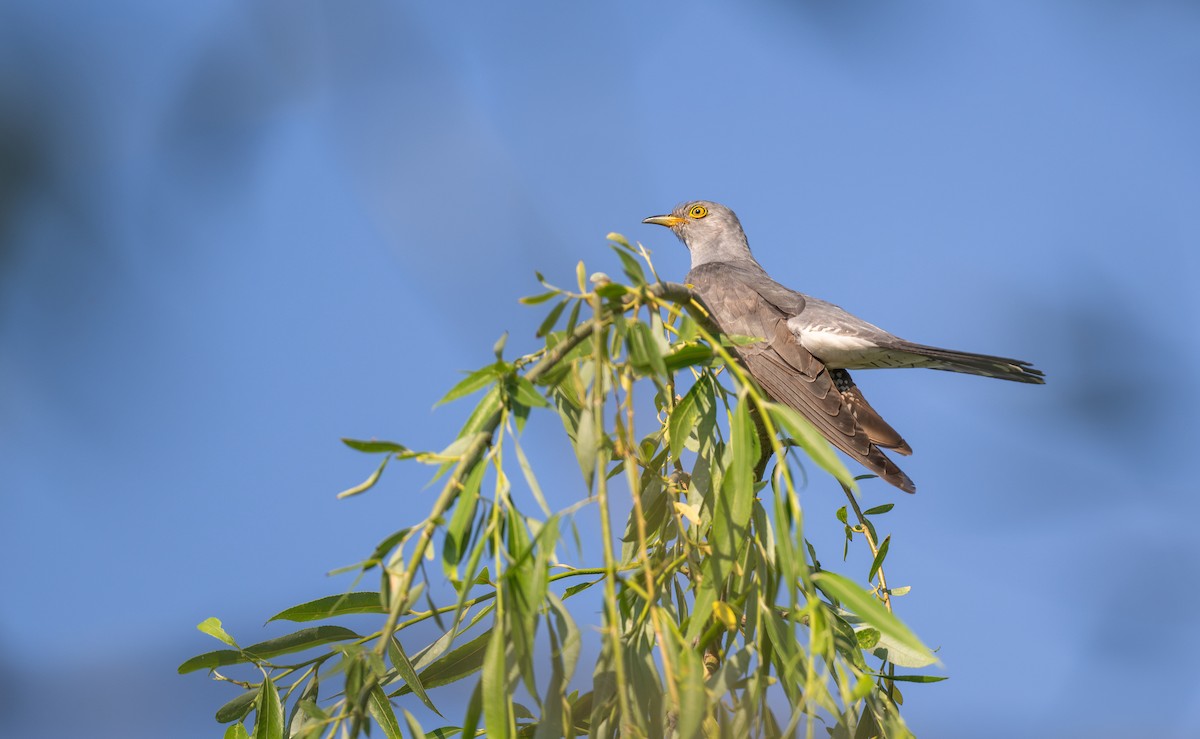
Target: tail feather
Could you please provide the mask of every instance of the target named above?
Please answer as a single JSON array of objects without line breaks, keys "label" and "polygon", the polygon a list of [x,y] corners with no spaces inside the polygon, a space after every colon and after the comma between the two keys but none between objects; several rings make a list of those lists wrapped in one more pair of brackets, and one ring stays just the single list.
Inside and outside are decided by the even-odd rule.
[{"label": "tail feather", "polygon": [[977,375],[1032,384],[1045,384],[1044,373],[1026,361],[990,355],[957,351],[907,342],[903,342],[891,348],[935,360],[923,365],[929,368]]}]

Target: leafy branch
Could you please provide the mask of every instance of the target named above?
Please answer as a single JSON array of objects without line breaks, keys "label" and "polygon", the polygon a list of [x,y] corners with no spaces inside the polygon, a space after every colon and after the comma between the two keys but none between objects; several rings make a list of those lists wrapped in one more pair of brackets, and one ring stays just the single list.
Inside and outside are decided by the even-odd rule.
[{"label": "leafy branch", "polygon": [[[383,458],[368,479],[341,496],[363,494],[380,483],[389,462],[412,461],[433,466],[443,483],[426,516],[386,537],[355,570],[359,579],[378,571],[379,591],[348,591],[286,609],[271,619],[302,622],[382,616],[380,627],[363,635],[342,625],[322,624],[242,648],[214,618],[199,627],[231,648],[200,654],[181,665],[180,673],[203,669],[242,690],[216,713],[230,737],[357,737],[376,724],[389,739],[404,736],[659,736],[814,735],[819,723],[838,736],[907,736],[895,682],[941,680],[928,675],[896,675],[895,667],[925,667],[937,660],[894,615],[883,567],[891,537],[880,541],[871,518],[886,513],[891,504],[862,511],[854,495],[858,484],[825,441],[800,414],[765,397],[735,360],[735,347],[758,339],[717,335],[701,303],[686,286],[659,281],[646,251],[610,234],[627,284],[577,268],[577,290],[554,287],[538,276],[547,292],[521,300],[530,306],[554,302],[535,334],[545,346],[512,360],[504,360],[504,339],[494,347],[495,361],[467,375],[440,402],[483,393],[454,441],[440,452],[415,451],[396,442],[345,440],[348,447]],[[823,567],[803,533],[803,513],[794,471],[808,461],[828,472],[845,493],[857,523],[839,511],[848,544],[861,532],[871,553],[870,591]],[[583,484],[572,505],[553,511],[519,440],[528,421],[557,414],[574,451]],[[568,602],[599,583],[603,592],[599,658],[589,680],[575,676],[584,637]],[[413,712],[441,718],[439,687],[469,686],[460,721],[426,732]],[[577,525],[595,509],[600,562],[587,561]],[[435,624],[438,637],[414,651],[410,628]],[[574,533],[579,565],[559,561],[567,527]],[[628,507],[613,497],[614,482],[622,478],[631,498]],[[617,532],[613,515],[628,508],[624,532]],[[279,660],[296,652],[311,655],[296,663]],[[249,672],[239,679],[225,675],[226,668]],[[865,662],[871,654],[882,660],[877,670]],[[638,392],[653,391],[653,409]],[[532,501],[540,514],[522,512]],[[440,558],[441,576],[429,571]]]}]

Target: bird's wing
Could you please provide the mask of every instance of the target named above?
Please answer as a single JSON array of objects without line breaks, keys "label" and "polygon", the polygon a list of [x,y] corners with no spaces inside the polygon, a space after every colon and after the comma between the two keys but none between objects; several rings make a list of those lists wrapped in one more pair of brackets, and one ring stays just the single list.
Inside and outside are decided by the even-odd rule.
[{"label": "bird's wing", "polygon": [[[915,492],[914,484],[879,448],[855,416],[855,410],[842,394],[826,366],[803,347],[788,325],[789,314],[761,295],[756,281],[746,281],[744,272],[724,270],[721,263],[709,263],[692,270],[686,279],[696,288],[715,322],[727,334],[761,337],[765,341],[737,347],[737,354],[749,373],[769,397],[800,412],[830,442],[890,483],[908,492]],[[862,400],[872,419],[877,419],[890,434],[880,433],[885,444],[894,437],[898,449],[908,449],[901,438]],[[862,397],[851,382],[852,399]]]}]

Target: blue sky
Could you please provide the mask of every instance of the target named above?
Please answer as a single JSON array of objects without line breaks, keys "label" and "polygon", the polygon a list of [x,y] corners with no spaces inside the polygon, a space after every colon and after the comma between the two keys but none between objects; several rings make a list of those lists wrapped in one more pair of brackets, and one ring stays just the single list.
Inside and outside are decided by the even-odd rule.
[{"label": "blue sky", "polygon": [[[212,713],[229,691],[173,670],[187,656],[212,647],[192,626],[215,614],[242,640],[259,639],[267,614],[342,586],[322,573],[356,560],[420,506],[425,469],[394,469],[376,494],[338,503],[333,494],[365,477],[371,462],[338,444],[339,436],[392,438],[418,448],[437,448],[455,433],[466,407],[430,408],[462,371],[485,364],[500,333],[526,350],[541,316],[515,300],[537,290],[533,270],[569,284],[576,261],[617,273],[603,240],[613,230],[648,245],[663,276],[682,278],[687,253],[668,232],[639,222],[688,198],[718,199],[738,211],[759,260],[779,279],[915,341],[1031,359],[1048,374],[1044,388],[918,370],[858,374],[859,385],[916,449],[903,465],[921,490],[914,498],[868,482],[865,500],[896,503],[888,578],[914,587],[898,604],[902,617],[938,648],[951,680],[907,691],[907,717],[921,736],[1193,736],[1200,731],[1195,641],[1184,636],[1198,606],[1193,585],[1200,566],[1188,525],[1200,511],[1189,459],[1197,394],[1200,251],[1200,9],[1190,2],[1033,2],[530,4],[303,3],[69,3],[65,8],[18,0],[0,5],[0,555],[0,681],[11,729],[43,736],[215,736]],[[836,542],[836,495],[806,492],[809,533]],[[567,465],[547,473],[563,504],[582,492]],[[555,420],[529,439],[553,458]]]}]

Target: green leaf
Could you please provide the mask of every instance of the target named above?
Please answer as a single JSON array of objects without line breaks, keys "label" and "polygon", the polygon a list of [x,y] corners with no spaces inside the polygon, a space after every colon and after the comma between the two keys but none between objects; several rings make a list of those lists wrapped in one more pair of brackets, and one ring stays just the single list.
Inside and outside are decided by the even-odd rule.
[{"label": "green leaf", "polygon": [[469,472],[464,481],[451,517],[447,525],[443,549],[443,568],[448,578],[455,582],[459,581],[458,566],[469,546],[471,533],[477,511],[482,479],[487,467],[485,463],[477,463]]},{"label": "green leaf", "polygon": [[366,453],[385,453],[389,452],[401,455],[406,455],[411,453],[408,448],[395,442],[374,440],[359,440],[347,438],[342,438],[341,441],[347,446],[355,450]]},{"label": "green leaf", "polygon": [[[403,709],[405,721],[414,739],[427,739],[428,735],[423,730],[421,726],[417,720],[407,709]],[[439,736],[450,736],[446,734],[439,734]]]},{"label": "green leaf", "polygon": [[894,503],[888,503],[879,506],[873,507],[864,511],[864,515],[877,515],[885,513],[889,511],[894,507]]},{"label": "green leaf", "polygon": [[550,312],[539,326],[535,334],[536,338],[543,338],[553,330],[570,299],[564,299],[557,304]]},{"label": "green leaf", "polygon": [[562,597],[564,600],[597,584],[603,581],[604,577],[602,577],[595,580],[581,583],[566,588]]},{"label": "green leaf", "polygon": [[295,622],[303,622],[319,620],[350,614],[383,614],[388,612],[382,607],[379,592],[351,592],[321,598],[291,607],[272,616],[268,621],[284,620]]},{"label": "green leaf", "polygon": [[278,692],[268,675],[262,684],[256,706],[256,721],[253,735],[254,739],[282,739],[284,730],[283,721],[283,711]]},{"label": "green leaf", "polygon": [[[491,633],[484,632],[470,641],[445,655],[431,664],[420,673],[420,682],[428,690],[457,681],[480,670]],[[413,692],[412,686],[406,685],[391,694],[393,697]]]},{"label": "green leaf", "polygon": [[253,709],[260,693],[256,691],[245,691],[229,701],[217,710],[215,717],[218,723],[228,723],[241,720]]},{"label": "green leaf", "polygon": [[370,691],[369,700],[369,711],[381,728],[388,739],[404,739],[399,723],[389,700],[381,687],[377,685]]},{"label": "green leaf", "polygon": [[678,459],[692,431],[700,414],[700,410],[697,405],[696,397],[700,383],[696,383],[674,408],[671,412],[668,424],[668,433],[670,441],[670,452],[672,459]]},{"label": "green leaf", "polygon": [[890,535],[888,535],[880,545],[873,560],[869,571],[868,582],[872,581],[882,565],[887,555],[890,543]]},{"label": "green leaf", "polygon": [[873,650],[880,640],[880,633],[877,629],[871,628],[864,628],[854,633],[860,649],[869,651]]},{"label": "green leaf", "polygon": [[634,285],[645,285],[647,281],[641,266],[635,258],[628,252],[613,246],[613,249],[621,260],[623,271]]},{"label": "green leaf", "polygon": [[669,371],[677,371],[684,368],[708,363],[713,357],[713,350],[705,344],[688,344],[676,348],[664,357],[664,364]]},{"label": "green leaf", "polygon": [[214,617],[209,617],[197,625],[197,629],[204,633],[214,637],[230,646],[237,648],[238,646],[233,638],[224,631],[220,620]]},{"label": "green leaf", "polygon": [[394,634],[388,645],[389,656],[399,676],[404,682],[419,698],[429,709],[439,716],[442,715],[429,698],[423,684],[397,637]]},{"label": "green leaf", "polygon": [[564,731],[563,700],[576,667],[581,647],[580,633],[562,601],[550,594],[547,599],[549,606],[547,630],[550,640],[552,673],[543,704],[543,714],[534,735],[534,739],[556,739],[565,735]]},{"label": "green leaf", "polygon": [[258,658],[268,658],[303,650],[328,643],[360,638],[355,632],[341,626],[325,625],[303,629],[290,634],[268,640],[246,647],[244,651]]},{"label": "green leaf", "polygon": [[813,573],[812,579],[823,591],[840,601],[865,622],[880,631],[881,641],[889,637],[898,644],[927,660],[926,664],[932,664],[939,661],[914,633],[891,613],[874,597],[848,578],[833,572],[824,571]]},{"label": "green leaf", "polygon": [[810,422],[790,407],[776,403],[768,403],[767,408],[774,421],[785,429],[795,442],[803,448],[817,465],[828,472],[849,489],[857,491],[858,485],[829,443],[813,426]]},{"label": "green leaf", "polygon": [[869,673],[876,677],[899,682],[928,683],[934,683],[948,680],[949,676],[913,675],[889,675],[878,673]]},{"label": "green leaf", "polygon": [[591,490],[594,480],[597,454],[599,450],[599,441],[596,436],[592,410],[590,405],[581,409],[578,415],[578,422],[573,439],[577,460],[587,488]]},{"label": "green leaf", "polygon": [[515,723],[509,693],[507,676],[508,672],[505,655],[508,641],[502,628],[496,628],[491,631],[484,659],[481,680],[484,722],[489,735],[496,736],[515,736]]},{"label": "green leaf", "polygon": [[547,301],[562,293],[558,290],[552,290],[544,293],[532,296],[526,296],[519,299],[518,302],[527,305],[536,305]]},{"label": "green leaf", "polygon": [[549,403],[546,399],[526,377],[519,375],[513,375],[510,380],[509,393],[517,402],[530,407],[550,407]]},{"label": "green leaf", "polygon": [[224,735],[224,739],[250,739],[249,734],[242,723],[237,723],[228,727]]},{"label": "green leaf", "polygon": [[472,372],[454,386],[436,403],[434,407],[453,401],[471,394],[494,382],[507,367],[503,363],[496,363],[479,369]]},{"label": "green leaf", "polygon": [[639,371],[645,373],[651,373],[659,377],[666,377],[667,370],[661,350],[645,323],[631,319],[628,325],[627,342],[629,349],[630,360]]},{"label": "green leaf", "polygon": [[719,590],[732,570],[740,550],[748,542],[748,526],[753,507],[754,495],[754,468],[759,458],[760,446],[756,429],[749,415],[749,401],[747,393],[743,392],[733,412],[728,469],[721,492],[713,502],[714,507],[711,543],[713,551],[710,561],[715,586]]},{"label": "green leaf", "polygon": [[[319,697],[319,680],[315,670],[312,676],[296,700],[288,718],[288,737],[310,737],[320,732],[320,722],[327,718],[322,710],[317,707],[316,702]],[[284,696],[285,705],[289,696]],[[294,688],[289,688],[289,694]]]},{"label": "green leaf", "polygon": [[378,481],[388,463],[392,457],[387,455],[377,469],[362,483],[339,493],[336,497],[340,499],[363,493],[373,487]]},{"label": "green leaf", "polygon": [[217,650],[192,657],[184,662],[177,668],[178,674],[185,674],[202,669],[210,669],[248,661],[243,652],[236,650]]}]

